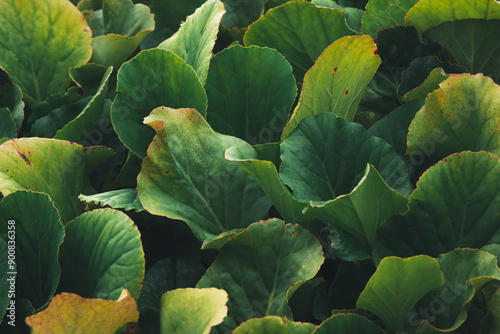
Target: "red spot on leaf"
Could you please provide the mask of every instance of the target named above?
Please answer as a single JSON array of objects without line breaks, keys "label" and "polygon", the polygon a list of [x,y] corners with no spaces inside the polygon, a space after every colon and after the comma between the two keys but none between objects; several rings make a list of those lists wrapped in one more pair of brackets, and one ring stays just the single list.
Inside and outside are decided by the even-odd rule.
[{"label": "red spot on leaf", "polygon": [[375,49],[374,51],[374,55],[378,55],[378,49]]},{"label": "red spot on leaf", "polygon": [[345,93],[345,95],[348,95],[349,94],[349,90],[346,90]]},{"label": "red spot on leaf", "polygon": [[334,68],[334,73],[336,73],[338,68],[337,66],[335,67]]}]

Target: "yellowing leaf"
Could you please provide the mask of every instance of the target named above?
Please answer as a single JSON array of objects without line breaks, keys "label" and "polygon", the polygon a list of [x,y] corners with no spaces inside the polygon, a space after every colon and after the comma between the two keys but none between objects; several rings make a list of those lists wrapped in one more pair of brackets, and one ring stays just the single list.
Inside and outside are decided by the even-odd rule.
[{"label": "yellowing leaf", "polygon": [[186,333],[193,334],[208,334],[213,326],[220,324],[227,315],[227,306],[228,296],[225,291],[213,288],[201,289],[187,288],[189,289],[178,289],[165,293],[162,298],[161,321],[161,334],[182,334]]},{"label": "yellowing leaf", "polygon": [[113,333],[125,324],[129,322],[137,322],[139,317],[139,313],[135,302],[125,288],[117,301],[112,301],[101,299],[87,299],[71,293],[63,293],[56,296],[45,310],[27,318],[26,322],[32,329],[34,334],[55,333],[70,333],[74,334],[83,333]]}]

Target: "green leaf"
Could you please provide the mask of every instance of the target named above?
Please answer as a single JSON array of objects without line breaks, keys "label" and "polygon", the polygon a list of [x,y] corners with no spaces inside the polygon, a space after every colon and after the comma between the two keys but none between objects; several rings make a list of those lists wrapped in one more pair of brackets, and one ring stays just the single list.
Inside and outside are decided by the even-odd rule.
[{"label": "green leaf", "polygon": [[443,285],[444,281],[443,274],[440,269],[439,264],[436,260],[427,256],[420,255],[415,257],[405,259],[394,257],[387,257],[382,260],[376,271],[359,297],[356,306],[362,308],[366,309],[374,313],[384,322],[385,327],[387,333],[397,333],[402,329],[403,323],[409,312],[422,297],[432,290]]},{"label": "green leaf", "polygon": [[430,93],[438,89],[440,84],[447,79],[450,75],[445,73],[445,71],[439,67],[432,70],[428,76],[421,85],[406,93],[402,99],[404,103],[414,102],[413,101],[425,99]]},{"label": "green leaf", "polygon": [[440,84],[440,88],[428,96],[424,106],[416,115],[409,128],[408,137],[408,149],[407,154],[416,155],[424,155],[432,159],[439,160],[450,154],[467,150],[476,151],[485,150],[500,155],[500,110],[500,87],[494,83],[491,79],[480,74],[476,75],[463,74],[451,76]]},{"label": "green leaf", "polygon": [[444,22],[448,22],[467,19],[484,19],[488,20],[500,18],[500,4],[494,0],[477,0],[473,1],[461,0],[420,0],[407,14],[405,18],[405,22],[417,28],[418,32],[423,32],[435,27]]},{"label": "green leaf", "polygon": [[486,252],[487,252],[496,256],[497,258],[497,262],[499,265],[498,261],[500,260],[500,244],[492,244],[483,247],[479,250]]},{"label": "green leaf", "polygon": [[298,225],[284,224],[281,220],[272,219],[267,221],[254,223],[223,246],[218,257],[197,285],[197,288],[214,287],[226,290],[229,296],[229,314],[224,323],[217,328],[224,333],[248,319],[270,315],[286,316],[291,319],[291,313],[286,300],[287,291],[297,282],[311,279],[315,276],[324,260],[320,244],[312,234]]},{"label": "green leaf", "polygon": [[86,105],[80,114],[70,122],[65,125],[62,129],[58,130],[54,138],[64,140],[82,143],[86,140],[90,129],[101,115],[103,110],[106,95],[108,88],[108,84],[113,68],[111,67],[106,70],[101,81],[97,92]]},{"label": "green leaf", "polygon": [[303,1],[290,1],[283,5],[270,10],[250,27],[244,37],[245,46],[253,45],[264,46],[276,49],[292,64],[296,81],[302,82],[305,74],[314,64],[316,60],[327,47],[339,38],[357,33],[347,27],[345,19],[346,15],[344,11],[340,9],[320,8],[311,3]]},{"label": "green leaf", "polygon": [[199,7],[204,4],[207,0],[186,0],[182,1],[174,0],[136,0],[135,3],[139,2],[148,5],[151,11],[155,16],[155,27],[154,31],[147,35],[143,40],[140,45],[142,49],[148,49],[157,47],[162,42],[177,32],[182,22],[186,20],[186,17],[194,12]]},{"label": "green leaf", "polygon": [[259,319],[252,319],[245,322],[236,328],[231,334],[245,334],[249,333],[270,334],[311,334],[315,330],[316,326],[312,324],[299,322],[295,322],[288,320],[286,317],[269,316]]},{"label": "green leaf", "polygon": [[488,318],[491,324],[491,328],[492,333],[496,332],[500,330],[500,287],[494,294],[488,302],[487,304],[488,314]]},{"label": "green leaf", "polygon": [[64,224],[83,212],[84,206],[77,198],[82,193],[89,193],[94,192],[87,175],[112,156],[113,152],[109,149],[102,147],[90,147],[86,148],[80,145],[55,139],[31,138],[9,140],[0,146],[0,190],[4,196],[19,190],[31,190],[48,194],[58,210]]},{"label": "green leaf", "polygon": [[259,159],[257,153],[250,145],[246,144],[238,147],[232,147],[227,150],[225,154],[226,159],[230,161],[235,161],[239,163],[240,167],[255,178],[261,187],[278,211],[286,223],[307,222],[307,219],[304,214],[308,206],[308,202],[300,202],[292,195],[281,180],[276,167],[272,162]]},{"label": "green leaf", "polygon": [[[419,325],[418,333],[423,333],[450,332],[457,329],[464,323],[467,318],[471,302],[475,295],[481,292],[482,288],[490,282],[500,280],[500,270],[496,264],[496,257],[489,253],[471,249],[457,249],[453,251],[439,256],[437,260],[444,275],[445,281],[444,285],[439,288],[432,291],[428,294],[416,304],[416,309],[421,310],[425,310],[429,316],[428,320],[422,319],[423,323]],[[439,312],[432,312],[438,308]],[[416,322],[418,317],[413,318]]]},{"label": "green leaf", "polygon": [[437,256],[457,248],[464,247],[478,248],[494,243],[500,243],[500,228],[498,224],[498,207],[500,207],[499,186],[500,160],[498,156],[485,152],[464,152],[457,154],[451,155],[427,170],[421,177],[416,188],[409,199],[409,210],[404,216],[395,216],[382,226],[379,232],[373,255],[376,261],[388,255],[409,256],[417,254],[427,254],[431,256]]},{"label": "green leaf", "polygon": [[[431,42],[437,43],[443,47],[444,51],[444,58],[447,62],[459,64],[465,67],[473,74],[481,73],[489,77],[498,82],[500,79],[500,71],[498,68],[500,65],[500,43],[495,32],[500,29],[500,20],[468,19],[450,22],[445,22],[427,31],[423,34],[425,38]],[[500,18],[500,15],[496,18]]]},{"label": "green leaf", "polygon": [[263,15],[264,11],[264,0],[223,0],[226,12],[222,19],[222,24],[227,28],[243,28],[247,27],[258,19]]},{"label": "green leaf", "polygon": [[404,25],[404,19],[407,12],[420,0],[370,0],[367,5],[362,21],[362,27],[361,29],[362,33],[367,34],[376,39],[377,31],[387,28],[400,25]]},{"label": "green leaf", "polygon": [[59,290],[75,293],[85,298],[99,298],[111,300],[116,300],[124,289],[128,290],[133,299],[137,300],[145,274],[145,259],[139,232],[132,220],[122,212],[110,209],[98,209],[83,214],[70,222],[66,228],[66,236],[60,250],[60,263],[62,272]]},{"label": "green leaf", "polygon": [[171,51],[156,49],[143,51],[130,61],[124,64],[118,72],[118,78],[117,95],[113,103],[111,114],[114,128],[123,144],[142,159],[146,156],[148,147],[154,136],[154,130],[143,124],[143,119],[151,113],[153,109],[162,106],[174,108],[194,108],[204,116],[207,108],[207,98],[202,85],[194,70],[181,59]]},{"label": "green leaf", "polygon": [[[238,138],[222,135],[214,132],[199,113],[192,109],[178,109],[162,108],[157,109],[146,119],[146,123],[156,130],[157,134],[148,151],[148,156],[144,159],[141,172],[138,177],[138,192],[141,202],[146,210],[153,214],[184,220],[199,240],[211,239],[223,232],[238,228],[243,228],[256,221],[265,218],[270,205],[269,201],[253,178],[240,169],[238,165],[224,159],[224,153],[227,148],[245,143]],[[186,147],[190,148],[187,152]]]},{"label": "green leaf", "polygon": [[378,228],[391,216],[397,213],[404,213],[407,209],[407,198],[391,189],[372,165],[368,164],[364,176],[350,194],[346,195],[340,196],[333,200],[325,202],[312,202],[310,207],[307,213],[314,217],[323,220],[331,227],[339,227],[351,234],[367,251],[371,252],[376,238]]},{"label": "green leaf", "polygon": [[140,316],[135,302],[130,295],[125,289],[120,297],[115,301],[99,299],[87,299],[72,293],[63,293],[56,296],[45,310],[27,318],[26,322],[32,329],[33,333],[72,333],[76,334],[93,333],[113,333],[128,322],[136,322]]},{"label": "green leaf", "polygon": [[182,334],[186,333],[201,334],[208,334],[213,326],[220,324],[227,315],[227,308],[226,304],[228,300],[227,294],[224,290],[210,288],[206,289],[179,289],[167,292],[163,296],[161,302],[161,334]]},{"label": "green leaf", "polygon": [[202,249],[211,249],[220,250],[220,248],[236,235],[242,232],[244,230],[242,229],[235,229],[228,231],[220,234],[213,239],[209,239],[205,240],[204,241],[202,245]]},{"label": "green leaf", "polygon": [[237,45],[224,50],[216,55],[211,63],[206,85],[208,100],[207,118],[215,131],[238,137],[252,144],[279,141],[282,130],[288,120],[290,110],[297,94],[297,90],[291,67],[284,57],[275,50],[253,46],[246,48]]},{"label": "green leaf", "polygon": [[381,334],[385,333],[382,329],[378,327],[371,321],[366,318],[359,315],[353,314],[338,314],[328,319],[321,324],[312,334],[327,334],[331,333],[340,334],[350,334],[354,333],[375,334]]},{"label": "green leaf", "polygon": [[319,7],[326,7],[334,9],[338,8],[343,9],[346,14],[346,21],[349,27],[353,30],[357,32],[361,31],[361,26],[362,18],[365,12],[364,10],[357,8],[349,7],[340,5],[336,2],[332,0],[313,0],[312,2]]},{"label": "green leaf", "polygon": [[18,85],[12,84],[13,85],[0,86],[0,107],[7,108],[12,113],[12,117],[15,122],[17,130],[21,128],[24,118],[24,108],[25,104],[22,100],[22,92]]},{"label": "green leaf", "polygon": [[199,262],[184,258],[166,258],[155,263],[152,268],[148,270],[145,276],[144,282],[138,302],[139,308],[144,307],[148,307],[155,308],[159,311],[161,307],[161,298],[165,292],[181,288],[194,287],[206,270]]},{"label": "green leaf", "polygon": [[[144,282],[138,302],[139,311],[141,315],[140,320],[136,327],[137,332],[148,333],[160,333],[160,321],[161,297],[165,292],[179,288],[194,287],[207,269],[198,261],[185,258],[166,258],[155,263],[153,267],[147,271]],[[180,245],[173,245],[170,247],[178,247]],[[186,256],[185,251],[182,256]]]},{"label": "green leaf", "polygon": [[0,2],[0,36],[11,36],[0,41],[0,67],[8,73],[12,81],[19,86],[30,103],[34,105],[46,99],[49,95],[62,89],[69,76],[69,69],[86,63],[90,58],[92,53],[91,42],[91,32],[82,14],[69,2],[65,0],[55,0],[51,1],[39,0],[5,0]]},{"label": "green leaf", "polygon": [[83,203],[104,206],[109,206],[115,209],[123,209],[126,211],[134,210],[136,212],[140,212],[144,210],[138,196],[136,189],[123,189],[119,190],[111,191],[87,196],[82,194],[78,197]]},{"label": "green leaf", "polygon": [[380,138],[391,145],[399,155],[404,156],[407,150],[406,139],[409,127],[416,114],[423,104],[421,101],[412,101],[397,108],[374,124],[368,131],[372,135]]},{"label": "green leaf", "polygon": [[[8,274],[12,271],[10,270],[15,271],[15,264],[9,265],[8,257],[9,255],[8,251],[8,247],[5,241],[0,238],[0,290],[4,292],[0,297],[0,324],[3,319],[10,302],[11,298],[9,297],[10,291],[11,286],[15,286],[15,276]],[[5,321],[10,321],[10,319],[6,317]],[[9,311],[7,314],[10,314],[10,309]],[[11,279],[14,278],[14,281]]]},{"label": "green leaf", "polygon": [[295,110],[290,121],[284,129],[282,137],[288,136],[292,130],[296,128],[300,121],[308,116],[324,113],[333,113],[337,116],[349,121],[353,120],[365,89],[375,74],[381,62],[376,46],[372,38],[368,36],[350,36],[339,39],[327,48],[318,59],[316,63],[306,75],[298,106]]},{"label": "green leaf", "polygon": [[138,4],[134,5],[131,0],[102,0],[102,10],[96,11],[86,11],[84,14],[92,30],[94,51],[91,61],[101,65],[118,67],[134,52],[144,37],[149,33],[154,30],[155,26],[154,16],[146,5]]},{"label": "green leaf", "polygon": [[299,125],[281,144],[281,158],[282,162],[279,173],[283,182],[291,188],[294,196],[300,201],[327,201],[351,192],[358,184],[365,174],[367,162],[372,164],[391,187],[407,197],[413,189],[405,163],[389,144],[378,138],[371,135],[361,125],[349,122],[328,113],[323,113],[303,120]]},{"label": "green leaf", "polygon": [[208,0],[205,4],[197,9],[194,14],[188,17],[185,23],[183,23],[177,33],[159,45],[158,48],[172,51],[186,61],[187,64],[192,66],[203,84],[206,80],[213,48],[216,40],[220,22],[224,13],[224,5],[218,0]]},{"label": "green leaf", "polygon": [[[398,88],[398,97],[401,98],[406,94],[412,90],[423,84],[433,70],[437,68],[443,68],[445,73],[465,73],[464,68],[457,65],[450,65],[439,60],[434,56],[427,56],[423,57],[417,58],[412,61],[408,68],[401,73],[401,83]],[[439,87],[438,83],[433,90],[440,88]],[[429,94],[432,90],[428,92]]]},{"label": "green leaf", "polygon": [[[0,234],[5,234],[7,240],[14,240],[16,246],[15,259],[17,268],[16,287],[16,298],[26,298],[31,302],[35,309],[45,306],[54,295],[58,284],[61,272],[58,262],[59,247],[63,240],[65,233],[57,210],[47,194],[24,191],[17,191],[3,198],[0,204],[0,221],[6,223],[0,225]],[[14,239],[8,238],[12,235]]]},{"label": "green leaf", "polygon": [[0,108],[0,138],[4,137],[11,138],[15,138],[17,135],[17,129],[15,121],[10,110],[6,108]]}]

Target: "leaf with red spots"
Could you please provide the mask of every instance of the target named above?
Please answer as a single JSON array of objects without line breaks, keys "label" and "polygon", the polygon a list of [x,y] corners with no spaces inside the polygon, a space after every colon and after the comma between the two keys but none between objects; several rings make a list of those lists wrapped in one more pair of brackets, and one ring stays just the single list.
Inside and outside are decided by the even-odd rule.
[{"label": "leaf with red spots", "polygon": [[293,113],[290,121],[284,129],[282,137],[285,138],[305,117],[322,113],[332,113],[349,121],[353,120],[365,89],[373,77],[381,62],[380,57],[374,53],[377,48],[371,36],[348,36],[338,40],[328,47],[317,60],[315,64],[306,74],[298,106]]},{"label": "leaf with red spots", "polygon": [[103,147],[92,147],[86,148],[80,145],[61,140],[37,138],[24,138],[8,141],[0,146],[0,192],[5,196],[18,190],[28,190],[42,192],[48,194],[58,210],[64,223],[66,223],[84,211],[84,206],[77,197],[82,193],[87,194],[94,192],[87,175],[114,154],[111,150]]},{"label": "leaf with red spots", "polygon": [[291,63],[295,77],[298,82],[303,82],[306,73],[325,49],[339,38],[349,35],[357,34],[348,27],[345,19],[346,15],[342,9],[320,8],[311,3],[304,1],[290,1],[283,5],[270,10],[262,17],[249,27],[244,37],[245,46],[254,45],[268,47],[275,49],[283,55]]}]

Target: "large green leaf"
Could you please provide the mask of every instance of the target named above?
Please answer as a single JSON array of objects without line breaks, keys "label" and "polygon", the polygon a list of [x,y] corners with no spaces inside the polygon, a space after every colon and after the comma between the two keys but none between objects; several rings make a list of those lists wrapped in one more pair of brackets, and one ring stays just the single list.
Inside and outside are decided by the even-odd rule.
[{"label": "large green leaf", "polygon": [[460,247],[480,248],[486,245],[494,243],[500,243],[500,231],[498,211],[500,204],[500,199],[498,195],[500,188],[500,158],[493,154],[485,152],[464,152],[449,156],[426,171],[420,179],[415,190],[409,198],[409,210],[404,216],[395,216],[380,228],[374,251],[374,256],[376,261],[388,255],[409,256],[417,254],[427,254],[431,256],[436,256]]},{"label": "large green leaf", "polygon": [[118,78],[117,95],[113,103],[111,114],[114,128],[120,139],[130,150],[141,158],[146,156],[148,147],[154,136],[154,130],[143,124],[144,117],[148,116],[153,109],[162,106],[174,108],[194,108],[204,116],[207,108],[207,98],[202,85],[195,71],[180,58],[171,51],[158,49],[142,51],[142,52],[130,61],[124,64],[118,72]]},{"label": "large green leaf", "polygon": [[95,11],[85,11],[84,14],[92,30],[94,52],[92,56],[92,61],[96,63],[117,68],[134,52],[144,37],[155,28],[154,16],[146,5],[138,4],[134,5],[131,0],[102,0],[102,9]]},{"label": "large green leaf", "polygon": [[500,270],[496,264],[496,257],[491,254],[477,250],[467,249],[458,249],[451,252],[440,255],[437,259],[443,272],[445,280],[444,285],[439,288],[432,291],[419,301],[416,307],[417,310],[426,309],[429,316],[426,321],[419,326],[418,333],[426,333],[449,332],[458,329],[466,320],[472,299],[476,294],[480,293],[482,288],[491,281],[496,281],[500,280]]},{"label": "large green leaf", "polygon": [[174,34],[178,30],[181,23],[185,21],[187,16],[195,12],[195,10],[206,2],[206,0],[185,0],[181,1],[175,0],[135,0],[134,3],[142,3],[148,5],[151,11],[155,16],[155,30],[146,36],[143,40],[140,45],[142,49],[147,49],[157,47],[162,42]]},{"label": "large green leaf", "polygon": [[384,323],[385,327],[387,333],[397,333],[402,330],[403,324],[409,312],[422,297],[432,290],[443,285],[444,281],[443,273],[440,269],[439,264],[436,260],[427,256],[421,255],[414,257],[405,259],[394,257],[387,257],[382,260],[376,271],[359,297],[356,306],[362,308],[366,309],[376,314]]},{"label": "large green leaf", "polygon": [[320,8],[311,3],[303,1],[291,1],[283,5],[270,10],[249,28],[244,37],[245,45],[251,45],[266,46],[275,49],[285,56],[292,65],[297,81],[302,82],[305,74],[313,65],[322,52],[332,43],[338,39],[347,35],[357,34],[347,26],[345,19],[346,13],[340,9]]},{"label": "large green leaf", "polygon": [[180,109],[176,110],[162,107],[155,110],[146,120],[147,124],[156,130],[157,134],[148,151],[148,156],[144,159],[141,172],[138,177],[138,192],[140,200],[146,210],[151,213],[185,221],[200,240],[211,239],[223,232],[236,228],[243,228],[256,221],[265,218],[271,204],[254,179],[239,168],[237,164],[224,159],[224,153],[227,148],[245,143],[242,140],[214,132],[199,113],[192,109]]},{"label": "large green leaf", "polygon": [[378,327],[371,321],[366,318],[356,314],[338,314],[324,321],[312,334],[328,334],[332,333],[339,334],[351,334],[355,333],[372,334],[381,334],[385,333],[382,329]]},{"label": "large green leaf", "polygon": [[491,79],[480,74],[476,75],[464,74],[451,76],[440,84],[440,88],[427,97],[424,106],[416,115],[409,128],[408,137],[408,149],[407,154],[418,155],[424,155],[429,158],[439,160],[450,154],[467,150],[476,151],[484,150],[500,155],[500,86],[496,85]]},{"label": "large green leaf", "polygon": [[[15,275],[9,274],[16,271],[15,262],[9,264],[8,257],[8,247],[5,241],[0,238],[0,289],[4,292],[0,297],[0,324],[10,303],[11,298],[9,297],[9,293],[11,286],[15,286]],[[5,321],[9,321],[8,317]]]},{"label": "large green leaf", "polygon": [[62,272],[59,291],[72,292],[86,298],[98,298],[112,300],[117,300],[123,289],[127,289],[134,300],[138,298],[145,272],[145,260],[139,231],[131,219],[122,212],[110,209],[98,209],[83,214],[70,222],[66,228],[66,236],[60,250],[60,263]]},{"label": "large green leaf", "polygon": [[188,17],[177,33],[159,45],[158,48],[172,51],[185,60],[187,64],[192,66],[203,84],[206,80],[213,48],[216,40],[220,22],[224,13],[224,5],[218,0],[208,0],[205,4],[197,9],[194,14]]},{"label": "large green leaf", "polygon": [[75,119],[65,125],[62,129],[58,130],[54,138],[76,142],[84,142],[87,138],[88,132],[100,116],[101,116],[104,105],[106,95],[108,88],[108,84],[113,68],[109,67],[102,77],[97,93],[91,98],[82,111]]},{"label": "large green leaf", "polygon": [[365,173],[367,162],[375,167],[386,182],[394,189],[406,196],[410,194],[413,189],[405,163],[389,144],[378,138],[371,135],[359,124],[348,122],[329,113],[323,113],[303,120],[295,130],[281,143],[281,158],[282,162],[279,173],[282,181],[292,189],[294,197],[301,201],[327,201],[352,191],[363,177]]},{"label": "large green leaf", "polygon": [[281,180],[276,167],[271,161],[267,161],[260,158],[254,148],[247,144],[230,148],[226,151],[225,156],[227,160],[238,162],[243,169],[255,178],[261,187],[278,211],[286,223],[307,222],[307,219],[304,214],[308,206],[308,202],[300,202],[292,195]]},{"label": "large green leaf", "polygon": [[87,196],[82,194],[79,197],[80,200],[87,204],[99,205],[104,206],[109,206],[115,209],[123,209],[126,211],[133,210],[136,212],[140,212],[144,210],[140,202],[136,189],[121,189]]},{"label": "large green leaf", "polygon": [[270,334],[311,334],[315,330],[316,326],[308,323],[294,322],[287,319],[274,316],[269,316],[259,319],[252,319],[245,322],[236,328],[231,334],[245,334],[249,333]]},{"label": "large green leaf", "polygon": [[[5,222],[0,225],[0,234],[4,234],[7,240],[14,240],[16,247],[15,259],[17,268],[16,287],[16,298],[25,298],[30,300],[35,309],[42,307],[54,296],[61,272],[58,262],[59,247],[64,237],[64,230],[57,210],[47,194],[25,191],[17,191],[5,197],[0,203],[0,221]],[[13,239],[8,237],[13,235]]]},{"label": "large green leaf", "polygon": [[404,18],[410,8],[411,8],[420,0],[372,0],[368,2],[362,21],[362,32],[376,38],[377,34],[377,31],[387,28],[399,25],[404,25]]},{"label": "large green leaf", "polygon": [[243,28],[247,27],[258,19],[264,12],[264,0],[223,0],[226,12],[222,20],[222,24],[227,28]]},{"label": "large green leaf", "polygon": [[80,145],[55,139],[28,138],[10,140],[0,146],[0,190],[4,196],[19,190],[31,190],[48,194],[58,210],[64,224],[83,212],[84,206],[77,198],[82,193],[90,193],[94,192],[87,175],[112,156],[113,152],[109,149],[102,147],[90,147],[86,148]]},{"label": "large green leaf", "polygon": [[20,86],[26,98],[35,104],[44,100],[51,94],[62,89],[69,76],[69,69],[86,63],[91,58],[91,31],[81,13],[67,0],[5,0],[0,2],[0,36],[4,36],[0,39],[0,67],[8,72],[13,82]]},{"label": "large green leaf", "polygon": [[500,19],[500,3],[494,0],[475,0],[471,1],[465,0],[421,0],[413,8],[409,10],[405,18],[405,22],[415,27],[421,32],[426,31],[444,22],[448,22],[467,19],[484,19],[488,20],[495,19]]},{"label": "large green leaf", "polygon": [[70,293],[57,294],[46,309],[32,316],[26,318],[26,322],[32,329],[34,333],[71,333],[75,334],[94,333],[115,333],[124,325],[129,322],[136,322],[139,317],[139,313],[135,301],[125,289],[116,301],[86,298]]},{"label": "large green leaf", "polygon": [[340,196],[333,200],[325,202],[312,202],[308,212],[312,216],[327,222],[330,226],[335,228],[339,227],[351,234],[365,250],[371,252],[375,241],[378,228],[391,216],[397,213],[404,213],[407,209],[407,198],[390,188],[385,182],[377,171],[372,165],[368,164],[364,176],[350,194],[346,195]]},{"label": "large green leaf", "polygon": [[215,56],[211,63],[206,85],[208,101],[207,119],[215,131],[238,137],[252,144],[279,141],[282,130],[288,120],[290,110],[297,94],[297,89],[290,64],[275,50],[253,46],[246,48],[237,45],[221,52]]},{"label": "large green leaf", "polygon": [[182,334],[186,333],[199,334],[208,334],[213,326],[220,324],[227,315],[227,306],[228,296],[226,291],[212,288],[206,289],[177,289],[164,294],[161,301],[161,334]]},{"label": "large green leaf", "polygon": [[500,72],[499,68],[500,64],[500,42],[495,32],[500,29],[500,20],[469,19],[443,23],[425,32],[424,37],[431,42],[437,43],[443,47],[444,51],[444,59],[449,62],[459,64],[465,67],[473,74],[482,73],[498,82],[500,79]]},{"label": "large green leaf", "polygon": [[283,132],[283,137],[287,136],[305,117],[322,113],[332,113],[348,121],[353,120],[365,89],[372,79],[381,62],[376,46],[372,38],[368,36],[349,36],[337,40],[325,50],[305,77],[299,103]]},{"label": "large green leaf", "polygon": [[222,325],[217,327],[219,333],[226,333],[248,319],[270,315],[286,316],[290,319],[292,315],[287,303],[287,291],[297,282],[310,279],[315,276],[324,260],[320,244],[312,234],[298,225],[285,224],[277,218],[263,222],[254,223],[223,246],[218,257],[197,285],[197,288],[214,287],[226,290],[229,296],[228,306],[229,310],[228,316]]}]

